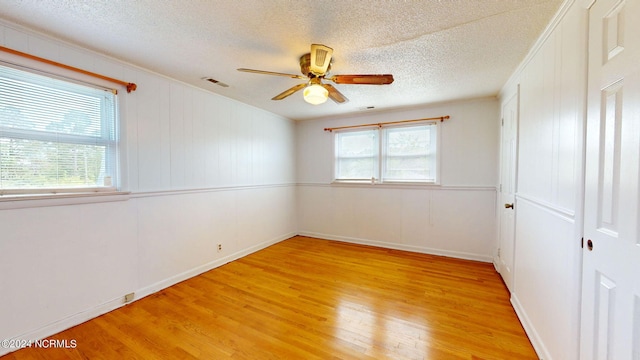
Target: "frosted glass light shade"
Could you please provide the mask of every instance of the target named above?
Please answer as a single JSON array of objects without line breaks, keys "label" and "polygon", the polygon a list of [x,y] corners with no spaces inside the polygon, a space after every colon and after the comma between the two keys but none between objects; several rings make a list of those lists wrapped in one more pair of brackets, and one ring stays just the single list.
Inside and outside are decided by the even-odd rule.
[{"label": "frosted glass light shade", "polygon": [[318,105],[323,103],[327,101],[328,97],[328,92],[325,88],[320,85],[316,84],[311,85],[306,87],[303,92],[303,96],[305,101],[309,103],[314,105]]}]

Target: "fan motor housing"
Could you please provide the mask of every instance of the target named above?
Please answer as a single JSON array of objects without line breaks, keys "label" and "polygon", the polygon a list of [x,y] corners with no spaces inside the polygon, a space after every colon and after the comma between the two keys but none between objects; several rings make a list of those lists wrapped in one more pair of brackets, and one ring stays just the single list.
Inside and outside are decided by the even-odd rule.
[{"label": "fan motor housing", "polygon": [[306,76],[311,77],[315,77],[326,76],[329,72],[331,69],[331,62],[329,65],[325,74],[314,74],[314,73],[310,71],[310,57],[311,57],[310,53],[308,53],[300,57],[300,63],[301,73]]}]

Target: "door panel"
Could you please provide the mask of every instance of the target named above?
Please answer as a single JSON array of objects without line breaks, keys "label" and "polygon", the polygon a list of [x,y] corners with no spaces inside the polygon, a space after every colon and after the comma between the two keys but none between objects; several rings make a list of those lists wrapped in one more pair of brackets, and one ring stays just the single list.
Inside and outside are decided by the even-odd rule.
[{"label": "door panel", "polygon": [[[500,273],[509,290],[513,292],[513,287],[514,277],[513,270],[515,263],[515,203],[516,181],[518,109],[519,91],[509,99],[505,104],[502,112],[503,118],[501,148],[501,165],[500,208],[500,238],[498,262]],[[505,205],[512,205],[510,208]]]},{"label": "door panel", "polygon": [[595,352],[597,355],[596,359],[607,359],[611,358],[610,347],[609,348],[612,337],[611,332],[613,329],[612,322],[615,311],[615,283],[610,279],[599,273],[597,274],[598,286],[596,296],[596,312],[598,315],[595,328],[597,330],[595,347]]},{"label": "door panel", "polygon": [[597,0],[589,10],[589,41],[588,110],[586,148],[584,230],[585,241],[583,263],[581,330],[581,359],[640,360],[640,251],[639,230],[640,198],[639,193],[640,169],[640,42],[637,37],[640,32],[640,0]]},{"label": "door panel", "polygon": [[598,176],[600,176],[598,192],[599,199],[598,210],[598,230],[609,236],[618,237],[617,221],[618,213],[617,205],[619,201],[620,159],[620,130],[622,121],[621,116],[623,82],[619,81],[603,90],[602,91],[602,107],[599,128],[600,126],[600,133],[601,153]]}]

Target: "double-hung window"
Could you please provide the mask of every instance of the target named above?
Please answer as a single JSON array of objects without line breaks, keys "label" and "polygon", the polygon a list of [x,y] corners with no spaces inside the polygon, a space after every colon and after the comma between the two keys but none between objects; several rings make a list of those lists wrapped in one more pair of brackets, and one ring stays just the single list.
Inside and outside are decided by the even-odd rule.
[{"label": "double-hung window", "polygon": [[116,96],[112,90],[84,85],[0,65],[0,194],[16,194],[113,190],[117,189],[118,169],[118,149]]},{"label": "double-hung window", "polygon": [[438,158],[437,153],[437,122],[429,122],[416,125],[383,127],[372,129],[339,131],[335,133],[335,180],[340,181],[390,183],[424,183],[433,184],[437,183]]},{"label": "double-hung window", "polygon": [[377,129],[373,130],[368,130],[354,131],[336,132],[335,137],[335,146],[336,158],[335,162],[336,168],[336,180],[369,181],[378,174],[379,162],[379,133]]}]

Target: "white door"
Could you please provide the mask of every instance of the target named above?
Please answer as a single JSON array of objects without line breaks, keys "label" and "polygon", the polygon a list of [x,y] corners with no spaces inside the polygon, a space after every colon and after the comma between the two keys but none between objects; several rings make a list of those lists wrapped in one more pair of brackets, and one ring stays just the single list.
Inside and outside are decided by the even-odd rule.
[{"label": "white door", "polygon": [[514,207],[516,174],[517,146],[518,106],[519,93],[515,93],[504,105],[502,112],[501,160],[500,191],[499,195],[500,217],[500,231],[498,261],[498,265],[499,271],[506,285],[510,291],[513,291],[513,275],[515,248],[515,205]]},{"label": "white door", "polygon": [[585,206],[581,340],[581,359],[610,359],[615,360],[640,359],[640,263],[639,216],[640,196],[639,192],[640,134],[640,0],[597,0],[589,10],[589,41],[588,110],[586,152]]}]

